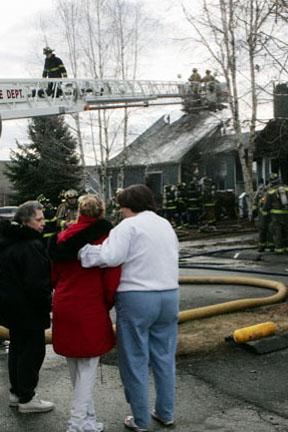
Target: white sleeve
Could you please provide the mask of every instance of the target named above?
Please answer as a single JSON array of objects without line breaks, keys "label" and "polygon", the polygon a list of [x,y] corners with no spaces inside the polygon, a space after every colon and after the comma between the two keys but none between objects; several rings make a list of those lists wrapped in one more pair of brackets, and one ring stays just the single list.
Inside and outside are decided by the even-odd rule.
[{"label": "white sleeve", "polygon": [[98,266],[105,267],[114,267],[120,265],[125,262],[128,256],[130,245],[130,239],[131,237],[129,227],[123,221],[110,231],[108,238],[100,245],[92,245],[88,244],[79,250],[78,257],[81,261],[81,265],[86,268]]}]

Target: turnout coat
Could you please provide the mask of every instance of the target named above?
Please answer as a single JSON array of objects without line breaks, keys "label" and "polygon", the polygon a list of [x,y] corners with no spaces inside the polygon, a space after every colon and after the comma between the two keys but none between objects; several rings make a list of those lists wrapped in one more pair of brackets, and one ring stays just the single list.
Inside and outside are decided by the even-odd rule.
[{"label": "turnout coat", "polygon": [[51,294],[52,290],[51,281],[51,268],[48,254],[42,239],[42,235],[35,230],[27,226],[21,225],[15,222],[5,221],[0,221],[0,324],[10,329],[18,328],[28,330],[50,328]]},{"label": "turnout coat", "polygon": [[61,59],[60,58],[55,56],[55,54],[51,54],[53,55],[49,58],[45,59],[44,69],[42,75],[43,78],[56,78],[67,77],[67,72],[65,67]]},{"label": "turnout coat", "polygon": [[71,225],[57,236],[57,244],[50,243],[50,253],[54,261],[52,275],[54,289],[53,302],[52,341],[55,352],[66,357],[94,357],[99,356],[111,350],[115,343],[115,339],[111,320],[109,314],[109,310],[114,304],[114,296],[120,280],[120,267],[112,268],[99,268],[83,269],[76,255],[78,249],[88,242],[94,244],[99,244],[103,242],[112,226],[109,222],[103,219],[98,220],[85,216],[80,216],[77,223]]}]

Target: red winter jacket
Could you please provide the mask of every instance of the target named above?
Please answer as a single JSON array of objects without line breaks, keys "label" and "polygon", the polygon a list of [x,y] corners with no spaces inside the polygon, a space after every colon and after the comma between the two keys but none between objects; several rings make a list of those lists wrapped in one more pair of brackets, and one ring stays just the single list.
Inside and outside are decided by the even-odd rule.
[{"label": "red winter jacket", "polygon": [[[92,357],[99,356],[111,350],[115,343],[115,339],[109,312],[114,303],[114,296],[120,280],[120,268],[96,268],[85,269],[81,267],[80,261],[75,259],[66,261],[57,261],[53,263],[52,280],[55,291],[53,298],[52,340],[54,351],[59,354],[68,357]],[[58,234],[57,243],[62,246],[65,241],[69,249],[69,241],[73,236],[82,237],[87,241],[87,233],[90,229],[90,237],[88,241],[93,244],[101,244],[108,235],[107,221],[91,218],[84,216],[80,216],[77,223],[71,225],[64,231]],[[93,223],[93,239],[91,239],[91,227]],[[103,236],[103,224],[106,232]]]}]

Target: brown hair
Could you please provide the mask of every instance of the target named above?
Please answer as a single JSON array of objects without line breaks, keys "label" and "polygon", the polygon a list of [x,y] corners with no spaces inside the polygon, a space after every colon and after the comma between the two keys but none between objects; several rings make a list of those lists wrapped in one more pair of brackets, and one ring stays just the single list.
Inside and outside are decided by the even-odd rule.
[{"label": "brown hair", "polygon": [[104,202],[100,196],[91,194],[86,194],[88,195],[83,195],[79,197],[78,202],[78,207],[80,215],[83,215],[96,218],[97,217],[103,217],[105,212],[105,206]]},{"label": "brown hair", "polygon": [[143,184],[135,184],[137,185],[132,185],[124,189],[117,194],[117,200],[121,208],[125,207],[128,208],[134,212],[137,213],[147,210],[151,210],[156,212],[156,205],[153,194],[150,188]]}]

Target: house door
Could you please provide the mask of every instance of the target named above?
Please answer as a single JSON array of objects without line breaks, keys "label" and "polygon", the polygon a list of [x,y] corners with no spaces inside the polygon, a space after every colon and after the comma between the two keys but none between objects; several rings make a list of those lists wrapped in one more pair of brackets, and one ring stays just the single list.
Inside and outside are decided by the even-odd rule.
[{"label": "house door", "polygon": [[162,193],[161,195],[162,189],[162,172],[156,172],[152,173],[147,173],[145,179],[145,184],[153,191],[157,204],[161,205],[162,201]]}]

